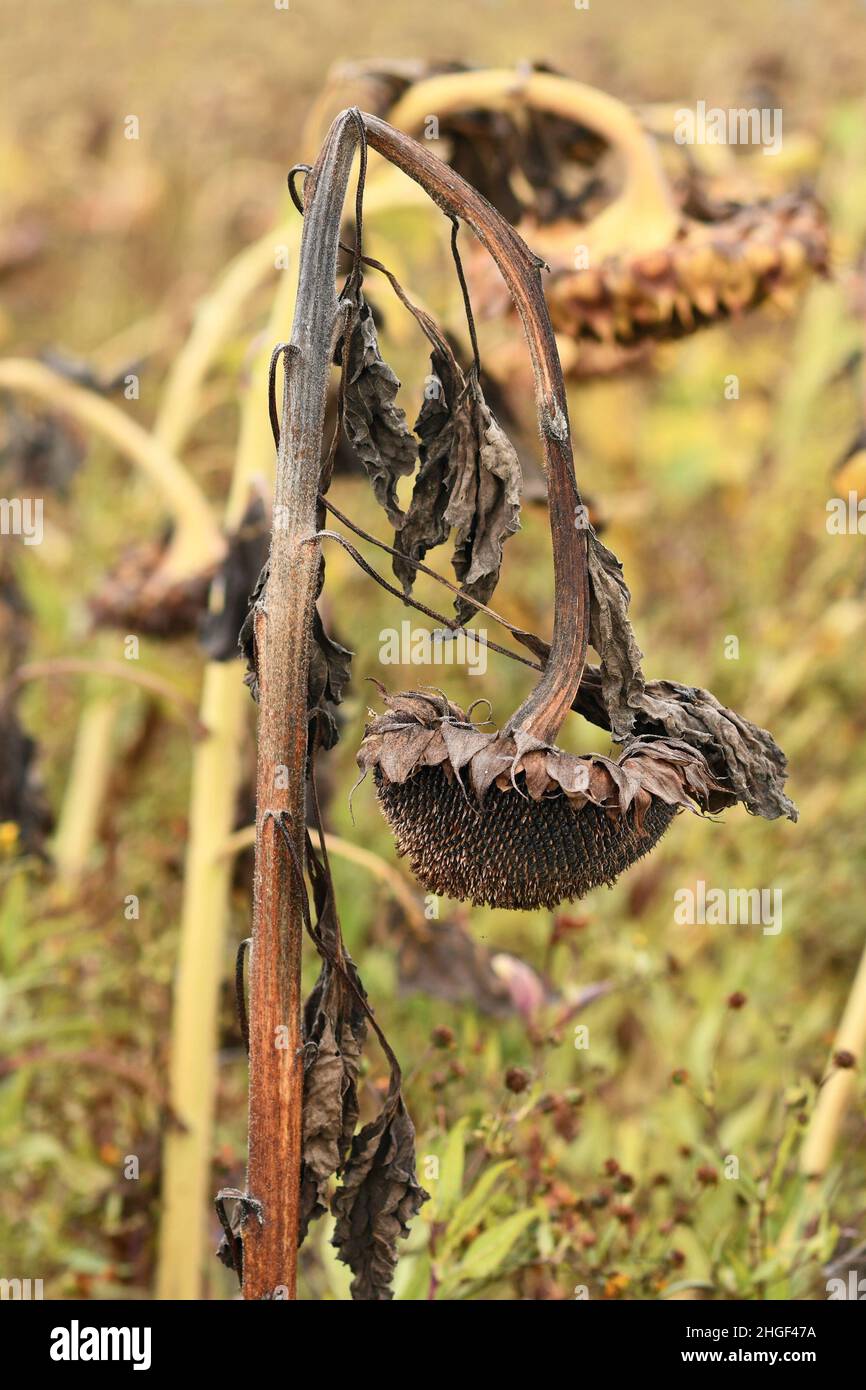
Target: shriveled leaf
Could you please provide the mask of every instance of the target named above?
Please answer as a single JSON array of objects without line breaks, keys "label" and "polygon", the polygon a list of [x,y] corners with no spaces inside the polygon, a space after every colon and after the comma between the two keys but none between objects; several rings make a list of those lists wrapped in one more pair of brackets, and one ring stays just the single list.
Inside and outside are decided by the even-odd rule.
[{"label": "shriveled leaf", "polygon": [[312,626],[313,649],[311,655],[310,680],[310,694],[315,697],[312,702],[317,704],[322,698],[334,704],[341,703],[345,689],[350,680],[352,652],[328,635],[317,609],[314,610]]},{"label": "shriveled leaf", "polygon": [[429,1196],[418,1184],[415,1171],[415,1130],[399,1091],[392,1078],[392,1088],[381,1113],[355,1136],[341,1185],[333,1198],[332,1209],[336,1222],[332,1241],[340,1259],[354,1272],[351,1288],[353,1300],[386,1301],[393,1297],[391,1283],[397,1260],[397,1240],[408,1235],[409,1223]]},{"label": "shriveled leaf", "polygon": [[349,321],[344,386],[345,409],[344,423],[347,436],[362,462],[372,482],[375,495],[395,527],[400,527],[403,515],[398,503],[396,490],[398,479],[414,472],[417,456],[417,442],[408,427],[404,411],[394,404],[400,382],[381,356],[373,317],[369,305],[361,298]]},{"label": "shriveled leaf", "polygon": [[240,631],[247,621],[251,593],[267,561],[270,535],[269,517],[262,496],[254,496],[247,507],[238,530],[228,537],[228,550],[211,586],[210,605],[200,624],[200,640],[210,660],[227,661],[237,658]]},{"label": "shriveled leaf", "polygon": [[[451,458],[454,441],[455,410],[465,388],[465,378],[446,344],[441,351],[435,349],[431,356],[431,371],[425,382],[424,400],[414,427],[420,441],[419,452],[420,464],[409,506],[395,537],[395,549],[414,560],[422,561],[429,550],[445,542],[449,536],[450,524],[446,517],[450,494]],[[415,567],[396,556],[392,567],[407,594],[411,592],[415,576]]]},{"label": "shriveled leaf", "polygon": [[723,706],[709,691],[668,681],[645,682],[640,663],[641,657],[628,616],[630,594],[617,559],[588,528],[588,563],[590,583],[590,640],[600,657],[599,669],[588,668],[574,707],[611,730],[618,742],[632,735],[680,740],[703,755],[713,779],[728,792],[727,802],[741,801],[750,812],[772,819],[784,816],[796,821],[798,811],[783,789],[788,766],[784,755],[770,733]]},{"label": "shriveled leaf", "polygon": [[310,1223],[327,1211],[329,1180],[339,1171],[348,1155],[359,1116],[358,1082],[362,1049],[367,1035],[367,1018],[363,1002],[366,997],[357,969],[343,947],[339,925],[327,873],[311,854],[309,864],[318,916],[316,944],[322,959],[322,969],[304,1008],[304,1069],[299,1244],[304,1240]]},{"label": "shriveled leaf", "polygon": [[[312,640],[308,678],[308,711],[317,716],[318,740],[322,747],[329,748],[336,743],[338,736],[337,724],[330,707],[340,704],[350,677],[352,653],[328,635],[317,609],[314,609],[311,634]],[[268,560],[261,571],[249,600],[248,608],[237,643],[248,665],[245,680],[255,700],[259,700],[259,685],[255,636],[255,621],[258,610],[267,611],[267,585],[269,566]]]},{"label": "shriveled leaf", "polygon": [[[429,549],[445,542],[452,527],[455,531],[454,570],[463,588],[481,602],[488,602],[498,582],[504,542],[518,529],[522,480],[518,455],[487,404],[474,373],[467,380],[446,345],[433,351],[423,404],[415,426],[420,439],[420,467],[409,508],[395,537],[395,548],[411,559],[422,560]],[[414,579],[414,567],[398,558],[393,567],[408,594]],[[466,622],[476,611],[473,606],[458,598],[454,606],[461,622]]]},{"label": "shriveled leaf", "polygon": [[[453,566],[462,587],[474,598],[485,604],[492,595],[499,578],[504,543],[519,527],[520,496],[522,480],[517,453],[485,402],[480,385],[472,378],[458,404],[452,453],[450,497],[444,518],[456,530]],[[471,605],[458,598],[454,609],[461,622],[466,622],[476,611]]]},{"label": "shriveled leaf", "polygon": [[642,654],[637,644],[628,617],[630,595],[619,560],[598,538],[590,526],[587,530],[587,558],[590,586],[590,627],[589,640],[601,658],[602,695],[615,739],[622,740],[631,732],[634,721],[632,702],[643,686],[643,678],[640,665]]},{"label": "shriveled leaf", "polygon": [[770,733],[722,705],[708,690],[684,686],[668,681],[655,681],[647,684],[639,696],[637,721],[641,733],[660,730],[670,738],[678,738],[701,751],[715,779],[730,791],[731,799],[741,801],[751,813],[772,819],[784,816],[795,822],[799,816],[796,807],[784,792],[788,761]]},{"label": "shriveled leaf", "polygon": [[366,1034],[366,1019],[326,964],[322,972],[326,977],[323,993],[313,992],[306,1011],[301,1189],[300,1242],[304,1239],[310,1222],[327,1211],[327,1183],[340,1167],[348,1152],[359,1114],[357,1087],[362,1049]]}]

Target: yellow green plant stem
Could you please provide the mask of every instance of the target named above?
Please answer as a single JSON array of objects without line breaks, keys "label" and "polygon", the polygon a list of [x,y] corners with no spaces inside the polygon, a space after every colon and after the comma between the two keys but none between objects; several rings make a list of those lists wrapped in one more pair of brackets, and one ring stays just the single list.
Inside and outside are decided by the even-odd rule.
[{"label": "yellow green plant stem", "polygon": [[111,774],[113,759],[113,738],[120,701],[116,695],[95,697],[86,704],[79,720],[64,797],[53,841],[52,852],[59,883],[69,885],[78,879],[98,833],[99,821],[105,799],[104,792]]},{"label": "yellow green plant stem", "polygon": [[227,267],[211,294],[206,295],[197,306],[190,331],[168,374],[154,427],[154,433],[164,447],[177,452],[183,447],[200,413],[203,385],[217,354],[236,330],[243,306],[270,272],[276,272],[276,251],[278,246],[288,246],[294,231],[293,224],[286,223],[273,228],[256,242],[245,248]]},{"label": "yellow green plant stem", "polygon": [[[385,885],[402,908],[408,923],[415,934],[426,939],[430,934],[418,896],[403,876],[397,870],[378,855],[332,833],[325,833],[325,842],[328,853],[355,864],[367,871]],[[255,825],[242,828],[230,836],[223,847],[223,855],[230,858],[255,844]]]},{"label": "yellow green plant stem", "polygon": [[459,110],[503,110],[531,108],[583,124],[606,140],[623,161],[625,180],[621,195],[584,229],[591,256],[599,258],[627,250],[634,254],[668,246],[676,233],[680,217],[654,141],[628,107],[605,92],[567,78],[545,73],[495,69],[436,76],[413,85],[388,113],[389,124],[411,133],[421,127],[431,114],[438,118]]},{"label": "yellow green plant stem", "polygon": [[[292,242],[292,224],[278,224],[265,236],[242,251],[228,266],[214,290],[198,305],[190,333],[170,369],[150,439],[156,442],[156,447],[178,458],[194,426],[201,407],[204,383],[216,357],[236,328],[245,302],[275,266],[275,247]],[[94,840],[76,826],[75,802],[84,794],[83,783],[70,779],[65,790],[55,846],[55,859],[59,873],[69,886],[82,876],[90,857]],[[92,802],[103,798],[112,762],[92,746],[97,728],[108,743],[114,731],[103,704],[106,697],[96,694],[87,699],[75,738],[87,749],[91,770],[85,795]],[[210,561],[210,541],[198,556],[193,537],[186,538],[192,544],[187,552],[192,572],[206,570]],[[230,518],[239,520],[243,505],[230,507]],[[90,822],[90,830],[95,833],[96,823]],[[111,709],[117,710],[116,702],[111,699]]]},{"label": "yellow green plant stem", "polygon": [[58,678],[68,675],[91,675],[104,676],[134,684],[168,703],[180,712],[195,738],[205,737],[208,731],[198,717],[195,707],[168,681],[152,673],[140,671],[116,661],[75,657],[34,662],[18,667],[2,694],[7,695],[30,681],[48,678]]},{"label": "yellow green plant stem", "polygon": [[174,523],[174,532],[160,571],[167,581],[186,578],[218,562],[224,554],[225,544],[210,504],[194,480],[162,442],[112,403],[92,391],[71,382],[41,363],[24,359],[9,358],[0,361],[0,389],[32,396],[73,417],[77,422],[99,434],[142,471],[162,497]]},{"label": "yellow green plant stem", "polygon": [[[809,1179],[819,1180],[825,1175],[830,1165],[844,1117],[861,1076],[859,1069],[866,1047],[866,947],[860,961],[836,1035],[832,1054],[828,1066],[829,1073],[820,1090],[800,1152],[800,1169]],[[850,1053],[855,1065],[851,1067],[838,1067],[832,1059],[841,1053]]]},{"label": "yellow green plant stem", "polygon": [[204,674],[200,714],[212,732],[194,753],[183,896],[173,1000],[169,1084],[169,1103],[184,1127],[167,1129],[163,1147],[161,1215],[155,1297],[168,1300],[189,1300],[201,1297],[203,1262],[205,1256],[216,1072],[216,1023],[228,910],[231,863],[214,852],[221,837],[232,827],[240,767],[239,744],[249,697],[237,662],[209,663]]}]

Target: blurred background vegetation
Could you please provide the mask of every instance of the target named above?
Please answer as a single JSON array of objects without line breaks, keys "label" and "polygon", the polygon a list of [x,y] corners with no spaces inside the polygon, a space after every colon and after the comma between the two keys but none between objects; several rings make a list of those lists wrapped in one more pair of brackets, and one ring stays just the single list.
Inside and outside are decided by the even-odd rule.
[{"label": "blurred background vegetation", "polygon": [[[437,683],[461,704],[484,693],[502,722],[529,688],[532,673],[492,654],[485,678],[432,668],[382,669],[378,634],[411,616],[330,547],[324,608],[332,633],[356,653],[339,746],[323,763],[328,829],[377,860],[332,859],[346,939],[402,1065],[418,1135],[419,1177],[432,1194],[407,1243],[396,1277],[397,1298],[745,1297],[824,1298],[828,1268],[864,1243],[864,1086],[855,1068],[845,1121],[822,1183],[807,1182],[799,1157],[865,941],[864,537],[827,534],[827,499],[866,485],[858,452],[839,470],[862,426],[865,196],[862,4],[755,0],[747,5],[504,3],[422,6],[294,0],[285,12],[262,0],[18,6],[4,40],[0,86],[0,354],[88,365],[88,390],[134,371],[141,393],[101,395],[147,432],[158,426],[170,375],[199,312],[249,245],[266,249],[183,427],[162,434],[221,518],[239,445],[264,476],[272,459],[259,360],[290,328],[274,259],[295,221],[284,190],[287,167],[316,157],[301,132],[336,60],[460,59],[492,66],[544,61],[651,114],[656,105],[781,106],[786,140],[777,162],[750,150],[705,151],[707,181],[773,195],[808,182],[829,211],[832,275],[814,281],[787,313],[775,305],[656,349],[637,371],[571,383],[578,476],[628,577],[647,674],[702,686],[775,734],[788,756],[800,823],[754,821],[738,808],[718,823],[682,816],[659,849],[615,886],[557,913],[508,914],[443,903],[430,921],[365,784],[347,806],[373,675],[395,688]],[[16,708],[37,749],[45,800],[70,849],[80,803],[68,804],[70,778],[100,787],[85,863],[65,874],[10,820],[0,846],[0,1275],[44,1278],[47,1297],[151,1297],[156,1286],[165,1140],[183,1120],[171,1108],[170,1045],[195,739],[177,703],[112,677],[55,673],[23,685]],[[129,546],[159,539],[167,518],[162,498],[103,432],[4,381],[0,367],[0,492],[46,498],[44,544],[1,538],[6,681],[17,665],[71,657],[122,663],[127,628],[95,630],[88,601]],[[215,1126],[208,1189],[243,1184],[247,1071],[234,1010],[234,951],[250,927],[249,850],[232,865],[228,920],[200,965],[218,987]],[[371,218],[366,240],[416,297],[460,322],[442,219],[414,207]],[[495,606],[521,627],[549,632],[551,583],[544,506],[535,498],[508,548]],[[783,889],[783,930],[676,925],[673,893],[702,879],[710,886]],[[194,635],[141,637],[138,664],[197,707],[205,656]],[[384,339],[411,421],[428,363],[401,309],[386,301]],[[334,1259],[322,1221],[301,1254],[301,1297],[347,1298],[348,1274]],[[211,1257],[219,1229],[204,1204],[188,1223],[204,1297],[231,1298],[234,1278]],[[337,476],[332,498],[360,524],[385,536],[364,478],[350,471]],[[250,822],[255,708],[248,702],[234,828]],[[604,735],[573,715],[560,741],[575,751],[608,748]],[[93,743],[82,747],[81,722],[89,708],[110,734],[104,780]],[[387,1073],[373,1058],[364,1080],[372,1095]],[[441,590],[423,580],[418,595],[446,609]]]}]

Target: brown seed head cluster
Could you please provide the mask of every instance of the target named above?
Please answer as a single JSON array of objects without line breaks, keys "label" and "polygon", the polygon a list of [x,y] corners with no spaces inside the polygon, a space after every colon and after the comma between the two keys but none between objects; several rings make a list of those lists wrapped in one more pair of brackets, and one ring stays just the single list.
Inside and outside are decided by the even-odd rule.
[{"label": "brown seed head cluster", "polygon": [[443,696],[432,692],[411,692],[390,696],[381,692],[388,712],[369,723],[357,760],[363,772],[373,769],[380,805],[391,826],[399,853],[408,857],[415,875],[431,893],[507,909],[549,908],[613,881],[657,843],[679,808],[716,810],[732,799],[712,777],[701,753],[676,740],[632,740],[617,761],[598,755],[576,756],[537,741],[482,729]]},{"label": "brown seed head cluster", "polygon": [[[591,258],[588,267],[575,269],[575,243],[581,241],[580,230],[573,222],[520,226],[521,233],[552,270],[545,287],[554,330],[567,340],[590,339],[602,344],[631,346],[653,338],[674,338],[688,334],[712,322],[747,312],[768,300],[789,313],[797,293],[813,275],[827,270],[828,234],[825,216],[814,199],[786,196],[772,202],[745,207],[720,220],[704,222],[684,217],[674,240],[656,250]],[[585,228],[583,238],[592,247],[592,224]],[[483,313],[485,299],[477,297]]]}]

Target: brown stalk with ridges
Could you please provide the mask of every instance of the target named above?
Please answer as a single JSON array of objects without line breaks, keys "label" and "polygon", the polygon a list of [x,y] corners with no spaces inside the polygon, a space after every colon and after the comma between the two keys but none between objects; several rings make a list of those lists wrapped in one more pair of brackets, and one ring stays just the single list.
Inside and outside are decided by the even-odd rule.
[{"label": "brown stalk with ridges", "polygon": [[303,862],[307,729],[307,699],[312,625],[320,557],[316,520],[326,383],[342,317],[335,290],[340,218],[354,152],[362,124],[369,144],[415,179],[444,211],[467,222],[498,264],[522,316],[533,360],[538,410],[549,480],[556,583],[555,621],[551,657],[539,684],[508,726],[542,742],[554,737],[578,690],[588,640],[588,589],[585,534],[573,525],[579,498],[573,474],[564,389],[555,344],[545,308],[538,261],[504,219],[456,173],[415,142],[378,119],[347,110],[335,120],[304,188],[305,223],[301,250],[297,307],[286,362],[266,605],[255,615],[255,644],[260,703],[257,780],[256,859],[250,985],[250,1078],[248,1199],[243,1226],[243,1288],[245,1299],[295,1298],[303,1076],[301,1049],[300,993],[303,926],[300,883],[286,866],[280,825],[287,827],[299,862]]}]

